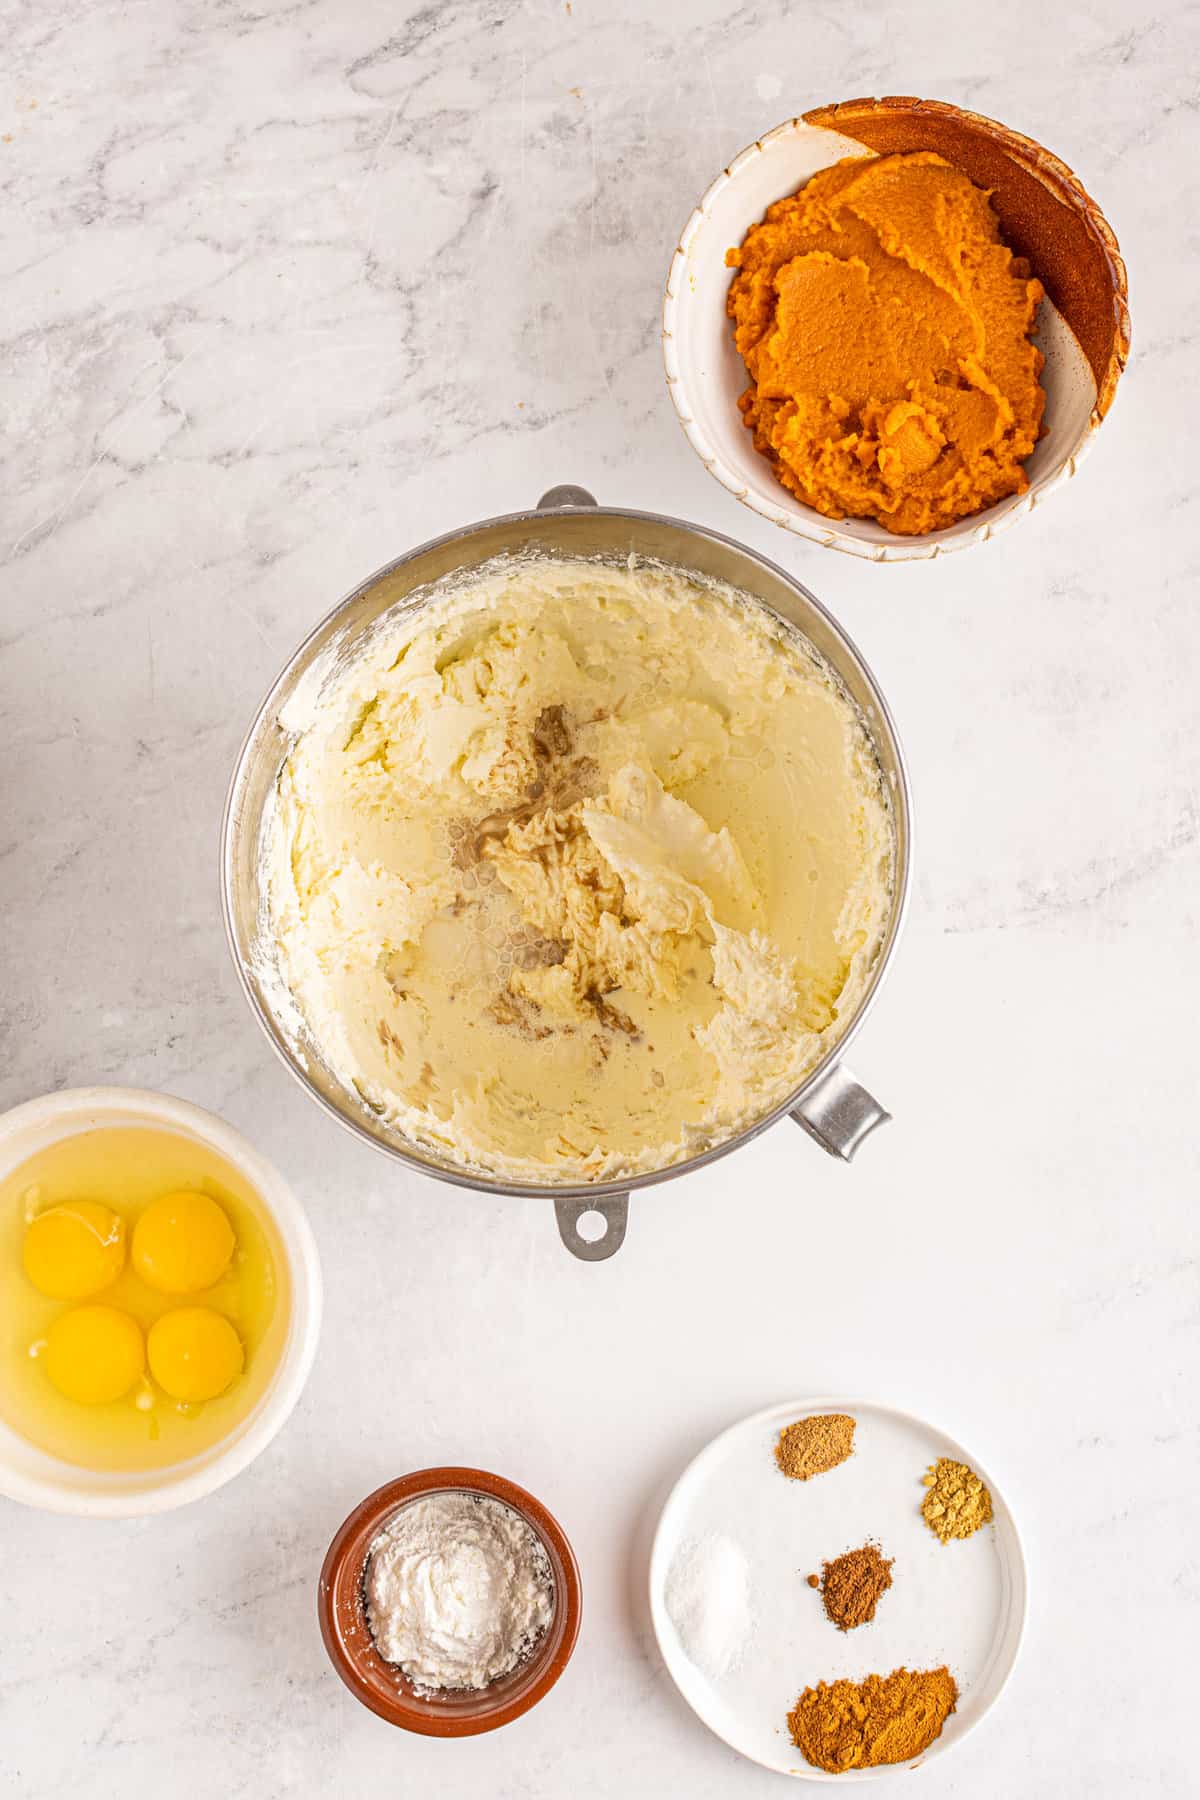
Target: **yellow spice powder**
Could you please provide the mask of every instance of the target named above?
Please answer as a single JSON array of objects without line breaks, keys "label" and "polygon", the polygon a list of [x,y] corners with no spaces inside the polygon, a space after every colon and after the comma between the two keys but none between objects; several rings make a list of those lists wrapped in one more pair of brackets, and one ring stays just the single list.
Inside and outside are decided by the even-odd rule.
[{"label": "yellow spice powder", "polygon": [[925,1522],[942,1543],[967,1538],[993,1519],[993,1510],[990,1492],[980,1478],[965,1463],[939,1457],[922,1479],[927,1491],[921,1509]]}]

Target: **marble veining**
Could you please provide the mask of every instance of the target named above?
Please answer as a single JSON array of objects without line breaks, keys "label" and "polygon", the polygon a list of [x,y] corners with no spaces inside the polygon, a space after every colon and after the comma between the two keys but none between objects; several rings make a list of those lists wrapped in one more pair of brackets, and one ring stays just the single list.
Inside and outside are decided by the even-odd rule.
[{"label": "marble veining", "polygon": [[[0,1103],[85,1081],[156,1085],[221,1111],[288,1171],[314,1220],[329,1284],[325,1338],[305,1400],[273,1450],[216,1498],[156,1522],[68,1522],[3,1504],[0,1786],[19,1796],[322,1795],[331,1786],[518,1800],[749,1796],[770,1786],[694,1721],[659,1666],[640,1598],[647,1522],[681,1463],[722,1423],[791,1393],[860,1392],[931,1414],[1001,1471],[1025,1534],[1034,1590],[1030,1629],[1009,1693],[971,1741],[919,1777],[924,1795],[1183,1795],[1196,1781],[1187,1733],[1197,1609],[1196,904],[1200,565],[1187,403],[1199,373],[1196,122],[1200,13],[1176,0],[1139,19],[1113,0],[1071,8],[660,0],[293,0],[7,0],[0,85],[1,701],[5,731]],[[847,1172],[784,1124],[731,1160],[640,1199],[612,1264],[572,1263],[540,1202],[491,1202],[404,1175],[333,1127],[270,1058],[235,985],[217,909],[217,825],[237,745],[269,680],[317,618],[376,565],[437,531],[527,504],[559,481],[718,527],[793,569],[848,625],[888,694],[913,766],[918,874],[908,935],[853,1061],[896,1115]],[[1032,134],[1076,168],[1118,233],[1129,266],[1135,356],[1080,476],[993,543],[935,563],[877,569],[793,540],[739,507],[707,477],[676,426],[658,359],[659,295],[679,229],[717,169],[780,118],[837,97],[908,91],[964,103]],[[344,1693],[320,1650],[312,1589],[327,1538],[357,1498],[400,1470],[459,1459],[493,1466],[538,1492],[564,1521],[584,1565],[585,1632],[569,1674],[542,1708],[502,1734],[453,1746],[397,1738]]]}]

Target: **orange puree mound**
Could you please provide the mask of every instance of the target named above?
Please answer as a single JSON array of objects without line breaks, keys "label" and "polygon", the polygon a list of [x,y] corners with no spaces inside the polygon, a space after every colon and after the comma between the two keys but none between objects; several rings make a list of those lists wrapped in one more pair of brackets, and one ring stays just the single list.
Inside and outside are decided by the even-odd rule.
[{"label": "orange puree mound", "polygon": [[773,205],[726,261],[737,270],[726,303],[752,384],[738,402],[759,451],[771,460],[781,483],[827,517],[875,517],[892,533],[918,535],[942,527],[1028,487],[1022,464],[1039,436],[1045,397],[1038,380],[1044,358],[1030,340],[1043,287],[1003,243],[988,194],[936,154],[922,152],[843,161],[818,173],[798,193]]}]

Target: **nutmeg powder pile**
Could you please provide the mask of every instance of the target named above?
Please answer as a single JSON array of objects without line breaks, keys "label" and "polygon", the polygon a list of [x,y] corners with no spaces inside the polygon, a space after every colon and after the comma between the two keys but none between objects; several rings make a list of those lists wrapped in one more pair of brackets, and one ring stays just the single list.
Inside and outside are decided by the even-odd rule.
[{"label": "nutmeg powder pile", "polygon": [[781,1432],[775,1453],[778,1466],[784,1475],[792,1479],[804,1481],[835,1468],[852,1454],[856,1421],[848,1415],[828,1414],[808,1417],[795,1422]]},{"label": "nutmeg powder pile", "polygon": [[[828,1619],[842,1631],[848,1631],[873,1620],[879,1599],[892,1585],[892,1559],[884,1559],[878,1544],[869,1543],[824,1564],[820,1583],[824,1608]],[[810,1586],[817,1578],[809,1576]]]}]

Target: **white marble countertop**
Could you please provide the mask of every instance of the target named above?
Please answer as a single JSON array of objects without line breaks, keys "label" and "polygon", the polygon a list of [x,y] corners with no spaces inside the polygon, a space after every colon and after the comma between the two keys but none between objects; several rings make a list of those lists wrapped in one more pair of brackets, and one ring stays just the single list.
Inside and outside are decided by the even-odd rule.
[{"label": "white marble countertop", "polygon": [[[285,1433],[253,1469],[204,1504],[146,1523],[64,1521],[0,1502],[0,1791],[27,1796],[399,1794],[536,1800],[767,1795],[775,1779],[729,1753],[679,1702],[649,1639],[639,1597],[641,1535],[667,1482],[709,1433],[749,1409],[801,1392],[868,1393],[934,1417],[999,1471],[1024,1529],[1034,1585],[1028,1638],[1009,1691],[971,1740],[917,1778],[935,1796],[1183,1794],[1194,1782],[1196,1555],[1198,779],[1193,423],[1180,404],[1197,379],[1196,12],[1173,0],[1140,22],[1123,3],[718,6],[715,0],[352,0],[15,1],[4,13],[1,364],[10,460],[3,482],[2,1102],[90,1081],[160,1086],[222,1112],[283,1166],[307,1204],[325,1261],[328,1315],[314,1379]],[[853,1061],[896,1115],[847,1171],[785,1124],[729,1161],[635,1201],[624,1250],[600,1267],[572,1261],[543,1202],[494,1203],[404,1175],[333,1127],[269,1054],[235,984],[217,909],[216,830],[233,757],[257,700],[309,625],[369,569],[438,530],[523,505],[567,479],[621,502],[708,522],[777,558],[817,591],[864,647],[892,703],[912,762],[920,864],[906,941]],[[879,569],[789,539],[742,509],[705,474],[676,425],[659,370],[658,295],[678,230],[708,180],[739,147],[784,117],[834,97],[911,91],[968,104],[1043,140],[1079,172],[1112,221],[1129,263],[1136,356],[1082,476],[994,544],[934,563]],[[542,1495],[573,1536],[585,1576],[586,1624],[572,1668],[539,1710],[495,1736],[451,1745],[403,1737],[357,1707],[327,1666],[314,1621],[315,1574],[331,1531],[362,1494],[399,1471],[455,1459],[496,1467]]]}]

